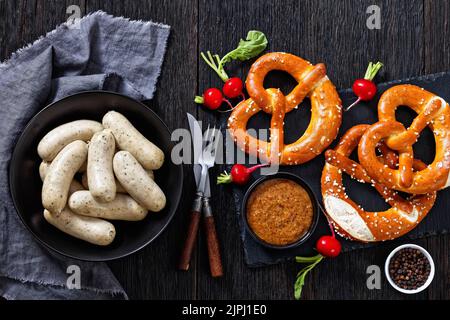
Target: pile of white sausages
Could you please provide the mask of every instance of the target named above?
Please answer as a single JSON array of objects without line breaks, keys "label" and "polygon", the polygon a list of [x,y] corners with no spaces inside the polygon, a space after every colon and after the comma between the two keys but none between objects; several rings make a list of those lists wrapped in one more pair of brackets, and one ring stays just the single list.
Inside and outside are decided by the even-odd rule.
[{"label": "pile of white sausages", "polygon": [[[79,120],[64,124],[47,133],[39,143],[37,150],[42,160],[39,169],[40,176],[43,181],[42,194],[42,202],[46,221],[65,233],[93,244],[105,246],[113,242],[116,232],[114,225],[106,220],[117,220],[138,221],[144,219],[149,211],[158,212],[166,206],[166,197],[154,180],[153,170],[159,169],[164,161],[164,152],[147,139],[121,114],[111,110],[102,118],[102,123],[90,120]],[[77,173],[82,176],[82,184],[75,179]]]}]

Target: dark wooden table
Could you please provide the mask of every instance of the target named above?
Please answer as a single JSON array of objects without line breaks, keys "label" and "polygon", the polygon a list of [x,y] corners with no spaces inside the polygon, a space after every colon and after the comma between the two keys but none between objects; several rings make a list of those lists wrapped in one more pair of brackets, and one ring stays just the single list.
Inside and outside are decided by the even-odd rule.
[{"label": "dark wooden table", "polygon": [[[291,52],[314,62],[326,62],[329,75],[339,89],[349,87],[355,79],[363,75],[368,61],[379,60],[386,65],[381,81],[450,70],[450,2],[443,0],[368,0],[360,1],[310,0],[306,1],[292,0],[223,0],[219,1],[205,0],[113,0],[0,0],[0,60],[7,58],[11,53],[50,30],[67,19],[66,8],[73,4],[79,5],[83,14],[101,9],[115,15],[137,19],[152,20],[172,25],[172,30],[162,72],[155,98],[148,103],[172,129],[187,127],[185,112],[193,113],[200,119],[213,123],[218,120],[216,115],[203,111],[192,102],[193,96],[207,87],[220,85],[220,81],[199,58],[199,51],[208,49],[222,53],[230,51],[249,29],[262,30],[267,35],[270,45],[269,50]],[[183,200],[173,221],[163,235],[145,249],[129,257],[110,263],[111,268],[132,299],[291,299],[293,295],[293,283],[299,266],[292,262],[265,268],[251,269],[245,265],[231,194],[212,184],[213,203],[224,259],[225,276],[219,280],[210,278],[204,241],[201,237],[189,272],[177,272],[176,265],[185,231],[188,210],[194,191],[190,167],[186,166]],[[304,299],[450,299],[449,236],[439,236],[415,241],[429,250],[435,260],[437,273],[431,287],[423,293],[411,296],[402,295],[394,291],[383,277],[381,290],[369,290],[366,286],[366,267],[375,264],[381,267],[389,251],[401,241],[382,244],[376,248],[344,254],[335,260],[327,260],[309,276],[303,295]],[[374,3],[381,8],[381,29],[369,30],[366,26],[366,8]],[[250,64],[232,66],[230,72],[244,78]],[[214,175],[222,168],[217,168],[210,174]]]}]

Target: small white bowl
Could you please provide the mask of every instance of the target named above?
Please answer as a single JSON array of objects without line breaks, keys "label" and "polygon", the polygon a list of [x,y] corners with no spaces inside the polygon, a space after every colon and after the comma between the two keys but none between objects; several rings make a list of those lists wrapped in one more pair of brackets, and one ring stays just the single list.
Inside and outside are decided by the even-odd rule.
[{"label": "small white bowl", "polygon": [[[435,270],[434,262],[430,254],[423,248],[417,245],[413,244],[404,244],[394,249],[389,255],[386,260],[385,265],[385,274],[390,285],[398,291],[407,294],[414,294],[422,291],[426,289],[430,284],[434,278]],[[389,273],[389,267],[390,261],[394,255],[397,252],[405,248],[419,249],[425,256],[428,260],[430,264],[430,273],[425,283],[421,286],[415,289],[411,290],[404,289],[397,286],[391,277]]]}]

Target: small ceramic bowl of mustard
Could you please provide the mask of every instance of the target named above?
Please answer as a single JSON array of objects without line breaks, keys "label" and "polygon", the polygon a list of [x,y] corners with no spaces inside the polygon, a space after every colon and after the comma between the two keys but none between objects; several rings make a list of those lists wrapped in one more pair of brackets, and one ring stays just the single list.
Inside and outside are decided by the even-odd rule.
[{"label": "small ceramic bowl of mustard", "polygon": [[262,176],[249,187],[244,196],[241,209],[242,217],[245,228],[255,241],[265,247],[273,249],[288,249],[300,246],[309,238],[314,231],[317,225],[319,217],[319,213],[317,200],[310,186],[302,179],[298,176],[287,172],[279,172],[272,175]]}]

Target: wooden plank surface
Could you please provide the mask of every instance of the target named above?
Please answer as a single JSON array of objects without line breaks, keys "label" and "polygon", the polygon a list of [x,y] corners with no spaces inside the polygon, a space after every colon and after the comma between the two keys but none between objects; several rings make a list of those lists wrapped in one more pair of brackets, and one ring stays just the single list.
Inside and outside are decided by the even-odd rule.
[{"label": "wooden plank surface", "polygon": [[[187,128],[185,112],[190,112],[211,124],[217,123],[218,115],[196,108],[191,97],[208,87],[221,85],[220,81],[199,58],[199,50],[210,50],[222,54],[232,49],[248,30],[257,29],[265,32],[269,40],[269,50],[291,52],[311,61],[326,63],[329,75],[339,89],[349,87],[355,78],[363,76],[368,60],[381,60],[387,65],[379,81],[450,70],[450,4],[444,0],[371,0],[353,1],[311,0],[301,1],[291,0],[269,1],[226,0],[220,1],[198,0],[131,1],[72,0],[57,1],[47,0],[0,0],[0,59],[4,60],[13,52],[66,20],[66,8],[72,4],[80,5],[83,14],[100,9],[115,15],[166,23],[172,26],[168,48],[155,98],[147,104],[159,114],[172,130],[181,127]],[[172,223],[159,239],[143,250],[127,258],[109,263],[112,269],[132,299],[291,299],[295,275],[300,266],[290,263],[265,268],[251,269],[245,266],[237,222],[229,189],[212,185],[214,211],[224,256],[225,278],[215,280],[210,278],[204,240],[201,236],[190,271],[185,273],[175,270],[187,221],[187,213],[194,191],[190,167],[186,165],[183,201]],[[397,294],[384,279],[381,290],[368,290],[366,286],[366,267],[375,264],[382,268],[385,257],[400,241],[383,244],[376,248],[344,254],[337,259],[324,261],[319,268],[310,274],[302,296],[306,299],[450,299],[449,236],[440,236],[415,241],[427,248],[435,259],[437,271],[436,278],[429,290],[417,295],[409,296]],[[381,30],[369,30],[366,26],[366,8],[374,3],[381,8]],[[268,82],[287,91],[292,82],[287,75],[275,74]],[[228,73],[244,78],[251,63],[229,65]],[[220,171],[219,167],[210,172],[212,178]]]},{"label": "wooden plank surface", "polygon": [[[338,6],[335,1],[258,1],[257,5],[252,1],[225,1],[211,7],[210,1],[204,0],[199,3],[199,12],[209,12],[199,16],[199,50],[212,50],[224,53],[234,48],[239,37],[245,37],[247,30],[256,29],[264,31],[270,41],[269,50],[284,51],[294,53],[315,63],[325,61],[329,75],[339,89],[350,86],[353,80],[363,75],[369,60],[382,60],[388,67],[382,79],[388,80],[421,74],[423,70],[422,27],[423,1],[340,1]],[[227,273],[224,279],[215,280],[208,277],[207,260],[201,255],[199,267],[199,298],[214,299],[236,298],[241,299],[272,298],[292,299],[294,277],[299,267],[293,263],[252,270],[244,265],[241,243],[234,240],[239,238],[237,221],[232,210],[228,209],[216,216],[225,251],[229,260],[225,262]],[[393,245],[342,255],[339,260],[327,261],[310,276],[304,292],[304,298],[324,299],[379,298],[399,297],[384,283],[383,290],[368,291],[365,284],[367,266],[374,264],[381,265]],[[366,8],[373,4],[380,5],[382,16],[382,29],[370,31],[366,26]],[[204,63],[199,63],[199,90],[222,84]],[[223,187],[213,187],[217,207],[228,208],[232,207],[232,199]],[[210,113],[201,111],[198,117],[213,122],[217,117]],[[240,76],[245,75],[250,63],[246,63],[243,74],[238,66],[234,72]],[[288,77],[276,74],[287,82]],[[284,81],[273,80],[279,86]]]},{"label": "wooden plank surface", "polygon": [[[125,1],[117,0],[113,1],[87,0],[86,6],[88,11],[103,10],[114,15],[165,23],[172,26],[170,38],[161,76],[159,80],[155,97],[148,105],[166,122],[171,130],[187,126],[185,112],[195,113],[196,109],[195,105],[191,102],[196,90],[197,40],[197,8],[190,0],[180,1]],[[183,200],[180,205],[180,209],[168,228],[154,243],[138,253],[121,260],[109,263],[131,298],[148,299],[169,299],[196,298],[196,268],[195,257],[189,273],[177,272],[175,267],[179,256],[180,247],[185,233],[184,227],[187,223],[187,210],[193,197],[193,193],[190,167],[186,165]]]},{"label": "wooden plank surface", "polygon": [[[424,60],[425,62],[424,73],[432,73],[446,71],[450,70],[450,5],[449,1],[442,0],[424,1],[424,40],[423,45],[425,49],[425,53]],[[432,251],[429,252],[433,255],[436,269],[436,278],[440,281],[433,281],[428,292],[428,299],[450,299],[450,241],[450,236],[444,236],[440,237],[431,237],[427,239],[424,245]]]}]

